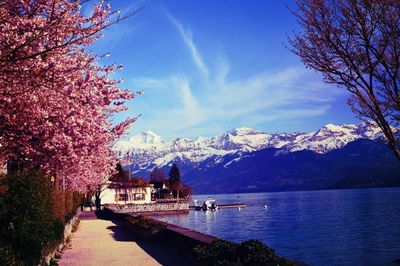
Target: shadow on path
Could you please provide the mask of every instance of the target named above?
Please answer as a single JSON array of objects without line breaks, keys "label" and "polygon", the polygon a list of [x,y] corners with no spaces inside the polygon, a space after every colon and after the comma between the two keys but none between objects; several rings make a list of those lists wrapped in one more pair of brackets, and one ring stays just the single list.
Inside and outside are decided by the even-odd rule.
[{"label": "shadow on path", "polygon": [[134,242],[148,254],[160,263],[160,264],[168,266],[177,265],[191,265],[195,264],[192,255],[175,249],[173,243],[169,246],[159,244],[155,242],[146,241],[142,239],[137,236],[131,231],[128,228],[125,221],[117,219],[113,219],[108,216],[104,211],[97,211],[93,212],[90,212],[90,214],[86,214],[81,218],[88,219],[95,219],[108,220],[115,224],[106,228],[112,232],[112,237],[117,241],[123,241]]}]

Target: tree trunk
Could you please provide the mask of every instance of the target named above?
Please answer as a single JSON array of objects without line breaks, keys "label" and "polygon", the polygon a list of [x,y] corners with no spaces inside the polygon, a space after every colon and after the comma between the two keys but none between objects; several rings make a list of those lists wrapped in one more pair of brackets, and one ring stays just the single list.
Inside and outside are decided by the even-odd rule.
[{"label": "tree trunk", "polygon": [[386,120],[379,108],[376,110],[380,111],[377,113],[378,124],[380,128],[384,134],[388,142],[390,147],[393,151],[395,155],[399,162],[400,162],[400,151],[399,147],[397,143],[395,134],[389,124]]},{"label": "tree trunk", "polygon": [[400,151],[399,147],[395,144],[390,143],[390,145],[395,154],[395,155],[397,158],[400,163]]},{"label": "tree trunk", "polygon": [[17,159],[13,157],[9,156],[7,162],[7,174],[12,174],[20,172],[23,170],[23,159],[21,158]]}]

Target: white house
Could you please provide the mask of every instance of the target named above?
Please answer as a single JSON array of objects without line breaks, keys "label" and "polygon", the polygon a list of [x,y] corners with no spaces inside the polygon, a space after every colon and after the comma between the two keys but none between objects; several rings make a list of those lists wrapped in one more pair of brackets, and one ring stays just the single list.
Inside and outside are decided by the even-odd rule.
[{"label": "white house", "polygon": [[101,204],[138,204],[151,203],[152,199],[151,194],[152,194],[153,186],[151,184],[143,186],[139,186],[135,184],[129,183],[114,182],[108,181],[105,188],[104,187],[100,195],[101,200]]}]

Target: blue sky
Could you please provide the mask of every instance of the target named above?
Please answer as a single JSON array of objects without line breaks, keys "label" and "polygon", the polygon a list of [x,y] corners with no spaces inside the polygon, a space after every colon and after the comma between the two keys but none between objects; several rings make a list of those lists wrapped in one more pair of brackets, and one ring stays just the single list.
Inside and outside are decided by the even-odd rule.
[{"label": "blue sky", "polygon": [[135,91],[143,89],[145,93],[129,103],[129,111],[117,116],[114,120],[118,121],[129,116],[142,115],[130,130],[128,136],[149,129],[167,139],[179,137],[194,138],[198,136],[212,136],[237,127],[251,127],[267,132],[288,131],[312,131],[328,123],[358,123],[346,103],[347,91],[323,83],[321,75],[309,69],[305,69],[299,58],[289,51],[287,37],[299,29],[293,16],[287,6],[295,8],[293,1],[254,0],[204,1],[142,1],[116,0],[111,2],[113,9],[119,9],[124,13],[128,13],[144,5],[144,10],[135,16],[112,27],[105,32],[105,36],[92,47],[96,54],[112,53],[103,63],[116,63],[124,65],[124,69],[115,75],[124,79],[123,88],[130,88]]}]

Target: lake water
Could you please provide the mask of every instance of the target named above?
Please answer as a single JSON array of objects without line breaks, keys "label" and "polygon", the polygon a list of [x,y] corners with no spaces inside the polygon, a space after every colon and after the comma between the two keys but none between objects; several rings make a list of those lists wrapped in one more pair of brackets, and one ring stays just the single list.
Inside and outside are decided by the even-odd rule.
[{"label": "lake water", "polygon": [[400,187],[387,189],[366,189],[287,192],[240,194],[194,195],[192,199],[197,199],[201,203],[210,196],[216,199],[219,204],[241,203],[246,204],[246,208],[238,209],[222,209],[215,212],[191,211],[185,215],[177,215],[156,217],[157,219],[189,228],[224,239],[238,242],[254,238],[258,239],[275,250],[279,255],[312,265],[397,265],[391,262],[400,258]]}]

